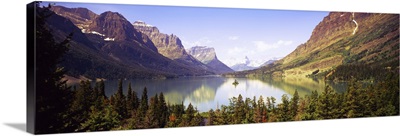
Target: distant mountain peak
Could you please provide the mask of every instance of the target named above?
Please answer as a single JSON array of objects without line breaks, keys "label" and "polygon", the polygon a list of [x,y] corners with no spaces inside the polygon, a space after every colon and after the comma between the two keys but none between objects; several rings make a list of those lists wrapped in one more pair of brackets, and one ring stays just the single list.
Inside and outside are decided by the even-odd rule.
[{"label": "distant mountain peak", "polygon": [[205,64],[207,64],[213,60],[213,59],[217,57],[216,56],[215,49],[211,47],[203,46],[195,46],[191,48],[186,51],[198,60]]},{"label": "distant mountain peak", "polygon": [[213,68],[216,72],[217,73],[225,73],[232,72],[234,71],[219,60],[218,59],[216,55],[215,49],[213,47],[201,46],[195,46],[187,50],[187,52],[195,58],[208,66]]},{"label": "distant mountain peak", "polygon": [[250,61],[248,57],[246,55],[245,58],[245,63],[246,65],[250,64]]}]

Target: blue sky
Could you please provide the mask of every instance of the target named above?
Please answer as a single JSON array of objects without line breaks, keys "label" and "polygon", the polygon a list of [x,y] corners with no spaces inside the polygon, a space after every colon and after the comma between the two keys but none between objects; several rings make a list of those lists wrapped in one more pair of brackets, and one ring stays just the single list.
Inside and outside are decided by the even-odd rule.
[{"label": "blue sky", "polygon": [[290,53],[299,45],[306,42],[311,35],[313,29],[323,18],[328,15],[328,12],[302,11],[281,10],[249,9],[217,8],[184,7],[162,6],[103,4],[65,3],[59,2],[55,4],[70,7],[84,7],[98,14],[108,11],[118,12],[128,19],[131,23],[137,20],[141,20],[151,25],[156,26],[162,33],[178,35],[186,49],[195,46],[206,46],[215,48],[218,58],[229,66],[244,61],[245,56],[254,61],[254,65],[258,64],[275,57],[283,57]]}]

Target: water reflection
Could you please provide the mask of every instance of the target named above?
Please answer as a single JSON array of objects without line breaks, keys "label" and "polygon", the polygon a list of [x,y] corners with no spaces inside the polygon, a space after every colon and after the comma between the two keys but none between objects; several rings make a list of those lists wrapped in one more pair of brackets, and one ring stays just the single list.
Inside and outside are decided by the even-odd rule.
[{"label": "water reflection", "polygon": [[[225,105],[229,105],[229,98],[236,97],[240,94],[245,98],[249,98],[253,99],[254,95],[257,99],[261,96],[265,97],[276,97],[276,102],[280,103],[282,95],[287,94],[290,98],[296,89],[301,97],[303,97],[316,89],[320,94],[324,89],[326,85],[330,85],[336,92],[343,92],[346,88],[346,83],[340,83],[326,82],[322,80],[307,78],[288,78],[260,79],[238,78],[210,77],[184,77],[186,78],[181,78],[161,80],[124,80],[123,85],[124,93],[127,94],[128,83],[131,83],[133,89],[140,97],[144,87],[147,87],[149,97],[150,97],[163,92],[166,100],[169,104],[179,104],[183,102],[186,106],[190,103],[202,112],[217,108],[217,106]],[[118,83],[118,80],[107,80],[105,83],[106,96],[110,96],[116,92]],[[237,79],[238,85],[231,84]]]}]

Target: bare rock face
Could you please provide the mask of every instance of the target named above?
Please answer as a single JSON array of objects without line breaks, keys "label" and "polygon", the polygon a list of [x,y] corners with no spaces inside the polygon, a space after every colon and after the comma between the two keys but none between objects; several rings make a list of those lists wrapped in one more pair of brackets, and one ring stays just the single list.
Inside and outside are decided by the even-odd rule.
[{"label": "bare rock face", "polygon": [[68,8],[61,6],[52,6],[51,9],[55,13],[68,19],[75,24],[78,28],[83,29],[87,29],[92,22],[92,20],[96,18],[98,15],[91,11],[86,8]]},{"label": "bare rock face", "polygon": [[210,67],[214,69],[216,72],[221,74],[226,73],[232,72],[234,71],[219,60],[218,59],[215,52],[215,49],[211,47],[200,46],[196,46],[189,49],[188,48],[188,53],[194,57],[198,60]]},{"label": "bare rock face", "polygon": [[173,60],[178,59],[182,59],[186,60],[191,59],[185,50],[182,44],[180,39],[175,35],[171,34],[172,35],[163,34],[165,33],[160,33],[157,27],[150,25],[149,25],[142,21],[135,21],[133,24],[134,28],[148,36],[155,45],[157,48],[159,53]]},{"label": "bare rock face", "polygon": [[89,27],[89,31],[94,32],[100,33],[100,35],[104,35],[104,36],[112,38],[117,41],[122,41],[127,40],[125,41],[130,41],[134,39],[136,40],[140,38],[138,38],[138,33],[134,31],[134,29],[132,25],[130,25],[129,21],[126,20],[123,16],[116,12],[112,12],[108,11],[101,14],[96,18],[95,18],[93,22]]},{"label": "bare rock face", "polygon": [[109,41],[120,41],[135,42],[139,42],[140,44],[139,45],[147,46],[147,48],[148,48],[156,52],[157,52],[157,49],[147,36],[143,35],[134,28],[129,21],[120,14],[116,12],[112,12],[108,11],[101,14],[92,21],[94,22],[90,24],[88,30],[85,32],[90,33],[99,35],[104,37],[104,40]]},{"label": "bare rock face", "polygon": [[194,47],[193,47],[188,50],[189,54],[190,54],[196,58],[198,60],[205,64],[207,64],[216,58],[216,54],[214,48],[203,46],[196,46]]},{"label": "bare rock face", "polygon": [[181,41],[177,36],[172,34],[170,35],[162,33],[161,33],[157,27],[144,23],[146,22],[140,21],[135,21],[133,24],[134,28],[136,29],[145,35],[147,35],[151,40],[153,42],[159,53],[166,57],[191,67],[196,67],[196,69],[202,69],[206,71],[211,71],[217,74],[220,74],[219,70],[209,66],[204,63],[201,62],[186,51]]}]

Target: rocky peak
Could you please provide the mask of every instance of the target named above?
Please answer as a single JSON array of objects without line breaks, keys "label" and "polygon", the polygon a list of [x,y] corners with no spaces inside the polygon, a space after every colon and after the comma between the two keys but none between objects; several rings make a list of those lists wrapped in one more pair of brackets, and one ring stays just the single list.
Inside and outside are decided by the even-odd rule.
[{"label": "rocky peak", "polygon": [[146,22],[140,21],[136,21],[131,25],[140,32],[148,36],[157,48],[159,53],[166,57],[167,57],[174,60],[177,59],[181,59],[185,60],[192,61],[190,57],[185,50],[180,39],[175,35],[171,34],[172,35],[165,34],[160,32],[157,27],[144,23]]},{"label": "rocky peak", "polygon": [[86,8],[68,8],[61,6],[52,6],[51,9],[55,13],[68,19],[73,23],[79,28],[82,29],[86,29],[93,19],[95,19],[98,15]]},{"label": "rocky peak", "polygon": [[201,46],[196,46],[191,48],[186,51],[195,58],[213,69],[215,73],[220,74],[231,72],[233,72],[234,71],[219,60],[218,59],[216,55],[215,49],[211,47]]},{"label": "rocky peak", "polygon": [[51,9],[52,10],[58,14],[69,14],[73,15],[78,16],[81,18],[89,20],[94,19],[97,15],[98,17],[98,15],[86,8],[79,8],[81,7],[75,8],[68,8],[61,6],[52,6]]},{"label": "rocky peak", "polygon": [[154,36],[160,33],[157,27],[147,24],[145,22],[138,20],[140,21],[136,21],[133,23],[131,24],[135,27],[134,28],[143,33],[149,36],[150,37]]},{"label": "rocky peak", "polygon": [[188,48],[188,53],[194,57],[198,60],[205,64],[207,64],[212,61],[212,60],[216,58],[216,54],[214,48],[210,47],[202,46],[197,46],[193,47],[189,49]]},{"label": "rocky peak", "polygon": [[117,41],[127,41],[138,40],[142,38],[138,38],[138,33],[133,27],[128,20],[124,18],[120,13],[107,11],[101,14],[93,20],[95,21],[89,25],[89,29],[90,33],[94,33]]},{"label": "rocky peak", "polygon": [[144,22],[140,20],[136,21],[132,24],[135,26],[144,27],[154,27],[154,26],[147,24]]}]

